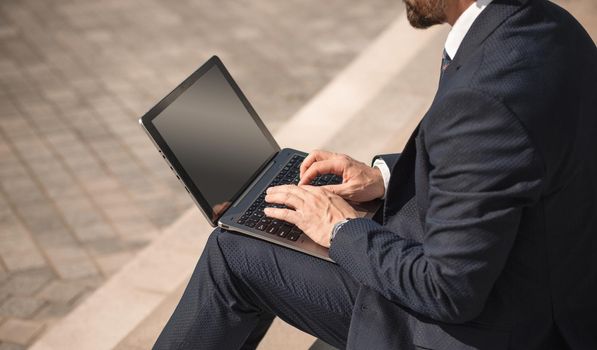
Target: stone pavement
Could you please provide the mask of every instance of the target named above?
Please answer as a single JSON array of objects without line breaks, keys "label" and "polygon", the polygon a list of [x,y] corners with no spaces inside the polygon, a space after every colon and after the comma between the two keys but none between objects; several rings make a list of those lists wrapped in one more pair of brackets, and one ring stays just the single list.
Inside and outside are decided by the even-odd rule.
[{"label": "stone pavement", "polygon": [[357,3],[348,0],[240,1],[77,0],[25,1],[0,1],[0,349],[23,349],[80,303],[193,204],[137,124],[138,117],[212,54],[217,54],[223,59],[270,129],[276,130],[317,91],[360,52],[396,15],[399,4],[393,0],[375,0]]},{"label": "stone pavement", "polygon": [[[296,41],[285,42],[275,30],[263,30],[261,35],[269,38],[270,42],[264,46],[263,38],[251,41],[251,45],[242,43],[254,37],[254,33],[247,36],[245,30],[255,27],[263,28],[258,16],[251,24],[241,29],[242,35],[238,36],[232,31],[228,32],[227,39],[232,40],[241,48],[236,51],[237,46],[225,43],[220,46],[223,51],[228,51],[229,59],[225,55],[221,55],[257,107],[267,124],[287,142],[280,142],[286,146],[294,146],[309,149],[315,145],[350,153],[365,161],[373,154],[382,151],[394,151],[399,150],[408,134],[414,126],[429,102],[429,95],[433,93],[436,79],[437,58],[441,53],[441,46],[445,35],[436,35],[418,49],[416,56],[406,60],[403,69],[393,72],[390,79],[379,83],[378,89],[358,105],[354,105],[346,116],[326,115],[326,111],[338,112],[343,109],[332,106],[322,110],[312,118],[322,118],[332,116],[342,119],[341,125],[321,141],[305,137],[297,143],[285,137],[284,125],[285,117],[295,111],[328,79],[335,75],[382,27],[395,17],[398,8],[381,1],[371,2],[364,2],[362,19],[354,22],[354,15],[347,15],[356,9],[345,6],[348,2],[335,1],[313,6],[314,2],[302,7],[300,1],[271,6],[263,5],[264,1],[258,1],[257,4],[244,5],[251,8],[236,9],[227,2],[222,2],[226,8],[224,12],[236,14],[252,10],[258,14],[277,17],[281,13],[288,15],[278,23],[277,29],[283,28],[283,38]],[[118,334],[118,337],[124,337],[116,349],[139,349],[148,348],[171,311],[180,293],[189,270],[196,259],[206,235],[209,230],[195,208],[191,208],[172,226],[162,235],[159,231],[173,221],[173,217],[160,223],[153,223],[156,231],[146,241],[153,239],[153,243],[95,294],[85,302],[79,302],[83,297],[73,297],[67,302],[61,302],[65,313],[75,304],[80,306],[71,316],[57,326],[56,331],[51,334],[51,339],[46,336],[36,348],[42,349],[61,340],[67,345],[69,336],[81,335],[81,332],[59,334],[59,330],[76,330],[77,322],[82,329],[97,326],[98,331],[107,331],[103,326],[112,324],[112,331],[118,331],[120,324],[129,327],[124,334]],[[199,55],[197,46],[187,41],[194,35],[208,41],[210,37],[205,31],[205,24],[193,34],[182,30],[180,26],[174,25],[171,18],[162,22],[155,19],[161,16],[162,12],[155,12],[156,2],[148,2],[148,11],[153,13],[149,15],[132,14],[135,19],[122,28],[117,22],[108,32],[112,35],[100,34],[85,36],[83,47],[90,42],[99,45],[92,38],[100,38],[99,43],[103,43],[105,55],[100,58],[84,57],[95,63],[86,65],[87,69],[94,70],[97,62],[105,60],[103,69],[98,66],[96,76],[101,87],[108,91],[103,93],[108,96],[98,113],[94,108],[91,115],[97,118],[125,153],[135,162],[141,162],[151,158],[157,158],[153,150],[142,137],[134,140],[139,131],[128,125],[134,124],[137,116],[160,96],[173,86],[198,63],[188,59],[188,55]],[[83,286],[83,292],[71,287],[70,279],[60,277],[53,266],[48,272],[42,268],[23,268],[27,273],[22,276],[7,268],[9,264],[0,262],[0,281],[9,274],[10,287],[0,289],[0,303],[4,297],[7,310],[20,310],[20,317],[0,315],[0,338],[6,341],[0,348],[19,348],[19,344],[25,344],[38,337],[47,321],[38,321],[35,309],[36,300],[43,300],[44,306],[37,306],[40,311],[52,304],[39,296],[54,291],[54,297],[68,298],[71,294],[82,295],[104,281],[102,277],[89,277],[73,278],[74,285]],[[152,165],[128,173],[131,178],[142,174],[144,180],[151,181],[151,185],[135,187],[135,181],[126,182],[127,175],[119,177],[117,172],[109,172],[104,178],[112,179],[119,185],[118,190],[111,191],[118,194],[124,192],[129,201],[130,207],[139,210],[148,219],[150,208],[159,213],[163,207],[164,199],[171,203],[177,203],[173,198],[181,196],[182,207],[175,216],[180,214],[192,204],[178,189],[178,185],[161,162],[154,159]],[[42,236],[48,227],[40,224],[38,233],[34,233],[13,203],[6,188],[12,188],[11,182],[7,187],[3,183],[2,202],[0,206],[3,214],[0,229],[0,255],[4,261],[4,251],[10,255],[15,247],[27,252],[37,249],[43,252],[45,247],[39,244],[38,236]],[[172,38],[161,38],[153,31],[150,36],[151,40],[161,40],[159,46],[153,41],[146,46],[138,42],[130,43],[129,38],[133,33],[120,34],[115,32],[115,28],[130,31],[137,26],[149,31],[156,28],[147,28],[142,21],[152,17],[156,22],[176,34],[181,46],[175,53],[160,53],[162,59],[142,57],[145,72],[136,78],[126,75],[139,64],[136,60],[145,54],[157,54],[150,51],[152,47],[170,48]],[[100,212],[112,206],[100,207],[96,199],[108,191],[100,190],[93,192],[85,187],[87,176],[92,176],[93,170],[83,177],[73,174],[65,156],[60,156],[59,151],[41,132],[45,127],[34,131],[50,149],[50,153],[58,158],[60,163],[71,175],[76,185]],[[597,7],[593,0],[570,0],[559,2],[571,10],[588,28],[593,38],[597,38]],[[266,349],[274,349],[294,338],[296,348],[303,348],[313,339],[308,336],[277,323],[275,331],[279,334],[269,334],[261,348]],[[103,11],[119,14],[132,11],[127,2],[115,2],[81,5],[93,9],[88,11],[86,20],[80,19],[81,10],[70,15],[78,18],[72,22],[85,25],[90,22],[97,26],[99,21],[95,16]],[[294,17],[318,23],[333,20],[331,25],[323,26],[320,32],[310,34],[296,33],[287,27],[288,23],[300,23]],[[350,26],[356,26],[361,33],[348,33],[322,44],[312,44],[319,39],[315,34],[321,36],[330,35],[329,30],[336,24],[345,25],[350,18]],[[78,143],[71,138],[63,142],[76,148],[93,149],[93,140],[99,135],[85,135],[72,123],[72,129]],[[75,239],[73,246],[83,248],[89,259],[97,266],[100,253],[90,249],[84,240]],[[26,158],[31,151],[20,151],[18,159],[26,171],[19,174],[36,174],[32,165],[37,162]],[[0,19],[0,49],[5,47],[3,37],[17,35],[21,30],[3,28],[4,21]],[[145,204],[135,194],[149,194],[158,183],[169,190],[147,199]],[[16,116],[13,120],[20,119],[22,107],[17,100],[14,114],[5,113],[3,107],[1,116],[3,136],[8,141],[4,127],[4,114]],[[4,161],[5,154],[13,152],[17,147],[11,138],[8,144],[0,147],[0,161]],[[145,97],[139,98],[137,106],[126,106],[136,99],[126,99],[121,97],[120,90],[132,96],[142,91]],[[187,65],[188,71],[180,71],[172,67],[168,68],[160,65],[175,59],[179,60],[181,66]],[[193,7],[186,2],[176,2],[173,6],[184,8],[175,15],[188,19],[187,12],[179,12]],[[54,105],[54,117],[69,121],[72,116]],[[50,202],[55,210],[61,210],[48,190],[44,189],[43,197]],[[310,103],[298,112],[297,116],[308,114],[313,116],[315,107],[322,106],[321,102],[312,106],[310,114],[304,111],[309,108]],[[4,83],[5,76],[15,76],[12,72],[14,66],[7,69],[2,68],[0,82]],[[1,107],[5,100],[13,101],[15,94],[7,90],[3,90]],[[61,100],[54,102],[47,97],[48,91],[43,91],[42,95],[50,105],[68,103]],[[93,98],[98,92],[87,93],[74,87],[74,93]],[[353,45],[360,45],[359,49],[348,53],[339,48]],[[117,120],[128,120],[115,130],[107,129]],[[112,53],[105,51],[112,48],[112,44],[117,53],[128,57],[114,59]],[[292,53],[278,57],[276,52],[281,47],[286,48]],[[116,240],[130,242],[126,233],[119,232]],[[110,114],[104,112],[117,110],[115,114],[122,113],[120,118],[110,118]],[[0,4],[0,16],[7,15],[6,4]],[[45,117],[31,117],[24,115],[32,126],[38,118],[44,119]],[[367,29],[363,27],[368,20],[374,22],[378,25]],[[12,264],[17,264],[21,261],[18,254],[13,254]],[[168,276],[171,283],[152,285],[154,280],[167,281]],[[13,222],[9,235],[2,227]],[[111,170],[109,161],[102,161],[102,167]],[[388,128],[380,135],[375,125]],[[125,252],[131,254],[136,250],[119,246]],[[113,70],[112,75],[109,79],[103,77],[105,72]],[[99,26],[112,21],[104,16]],[[121,64],[130,64],[130,70],[122,70]],[[16,11],[20,19],[28,10]],[[72,185],[64,186],[58,191],[69,191]],[[336,61],[330,60],[329,66],[322,62],[331,57]],[[67,8],[74,7],[73,2],[63,4]],[[63,10],[58,11],[62,17],[70,11]],[[111,83],[116,85],[115,90],[107,90]],[[25,1],[23,6],[33,6],[33,2]],[[139,149],[147,149],[145,154],[137,154]],[[98,305],[107,305],[105,310],[97,309]],[[247,50],[252,50],[252,57],[246,57]],[[144,91],[153,84],[155,91]],[[48,261],[47,253],[41,254],[44,261]],[[391,11],[384,11],[383,5],[390,6]],[[328,93],[330,98],[337,97],[333,91]],[[78,211],[79,203],[74,203],[73,209]],[[4,243],[14,241],[20,244],[10,243],[6,249]],[[54,246],[58,248],[70,247],[66,244]],[[221,25],[222,30],[230,30],[229,26]],[[141,276],[136,279],[130,279],[131,274]],[[77,237],[73,228],[68,234]],[[314,100],[327,92],[325,88]],[[106,213],[107,221],[111,223],[112,218]],[[101,152],[96,152],[93,156],[101,157]],[[113,163],[122,165],[122,161],[115,160]],[[48,90],[52,91],[60,87],[53,86]],[[44,186],[36,179],[36,186]],[[21,292],[25,297],[14,297]],[[23,316],[29,313],[34,313],[32,317]],[[354,80],[346,79],[345,82],[354,83]],[[126,293],[118,296],[114,291]],[[168,82],[169,86],[164,88],[164,81]],[[217,2],[213,1],[212,8],[216,7]],[[346,103],[346,99],[334,103]],[[401,114],[401,118],[393,118],[397,114]],[[361,127],[370,124],[374,126],[366,128]],[[65,216],[62,220],[70,225]],[[141,235],[143,230],[139,229],[137,235]],[[304,44],[305,52],[299,49]],[[27,64],[18,61],[18,66]],[[4,162],[1,168],[4,177]],[[149,78],[152,74],[156,75],[155,79]],[[119,128],[125,128],[121,135]],[[211,19],[206,14],[204,20]],[[310,85],[315,81],[320,85]],[[68,147],[64,147],[67,151],[73,151]],[[59,284],[50,288],[50,284]],[[105,311],[98,315],[96,311]],[[348,29],[343,27],[338,32]],[[362,36],[359,44],[358,35]],[[41,109],[46,114],[48,109]],[[300,29],[307,30],[304,25]],[[259,52],[255,54],[256,46]],[[178,75],[178,80],[172,77]],[[108,255],[113,253],[108,249]],[[131,259],[123,258],[125,262]],[[116,212],[121,213],[120,207]],[[21,235],[13,234],[18,231]],[[321,25],[314,25],[314,29]],[[48,174],[42,170],[41,174]],[[294,118],[289,123],[295,122]],[[304,95],[292,95],[299,93]],[[31,100],[37,102],[37,98]]]}]

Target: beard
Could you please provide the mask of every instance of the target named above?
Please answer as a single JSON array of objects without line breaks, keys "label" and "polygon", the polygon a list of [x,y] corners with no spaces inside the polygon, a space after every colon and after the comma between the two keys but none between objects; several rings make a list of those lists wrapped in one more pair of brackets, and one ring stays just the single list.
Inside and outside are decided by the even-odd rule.
[{"label": "beard", "polygon": [[407,18],[413,27],[423,29],[446,22],[446,18],[445,9],[447,0],[403,0],[406,6]]}]

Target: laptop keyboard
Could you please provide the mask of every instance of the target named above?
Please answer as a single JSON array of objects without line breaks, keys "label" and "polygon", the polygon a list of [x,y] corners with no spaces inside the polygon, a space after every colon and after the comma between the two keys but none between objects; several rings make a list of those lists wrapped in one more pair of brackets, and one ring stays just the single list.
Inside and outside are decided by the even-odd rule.
[{"label": "laptop keyboard", "polygon": [[[240,224],[252,228],[293,241],[297,240],[303,232],[296,226],[287,222],[275,219],[265,216],[264,211],[264,207],[286,208],[286,205],[267,203],[264,199],[266,195],[265,189],[236,222]],[[304,156],[298,155],[294,155],[273,180],[268,187],[287,184],[299,184],[300,165],[304,159]],[[342,177],[331,174],[320,175],[311,181],[311,185],[319,186],[331,184],[338,184],[342,183]]]}]

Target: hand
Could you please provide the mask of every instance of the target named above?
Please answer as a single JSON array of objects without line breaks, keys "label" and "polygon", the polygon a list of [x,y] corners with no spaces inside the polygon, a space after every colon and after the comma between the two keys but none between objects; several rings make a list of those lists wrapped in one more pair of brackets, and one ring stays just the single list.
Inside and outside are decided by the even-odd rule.
[{"label": "hand", "polygon": [[358,202],[364,202],[383,197],[385,190],[385,186],[381,172],[378,168],[369,166],[346,155],[342,154],[319,150],[315,150],[308,155],[302,163],[300,169],[300,180],[299,185],[309,184],[317,175],[327,174],[331,173],[343,177],[343,184],[333,185],[321,186],[347,200]]},{"label": "hand", "polygon": [[294,224],[312,239],[316,243],[325,247],[329,247],[331,234],[334,224],[346,218],[355,218],[358,216],[356,211],[344,200],[340,197],[320,187],[307,185],[303,186],[287,185],[283,185],[268,188],[265,197],[266,202],[286,205],[290,209],[274,208],[267,207],[263,210],[267,216]]}]

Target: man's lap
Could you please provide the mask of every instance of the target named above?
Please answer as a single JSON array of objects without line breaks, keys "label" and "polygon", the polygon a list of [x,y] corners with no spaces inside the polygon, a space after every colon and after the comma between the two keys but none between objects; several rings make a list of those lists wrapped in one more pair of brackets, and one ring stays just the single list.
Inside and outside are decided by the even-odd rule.
[{"label": "man's lap", "polygon": [[240,283],[250,289],[251,294],[258,298],[262,307],[289,323],[303,330],[334,344],[345,343],[353,307],[359,287],[358,283],[350,277],[348,273],[337,265],[272,243],[221,229],[215,229],[210,240],[215,240],[231,272]]},{"label": "man's lap", "polygon": [[187,349],[254,348],[274,316],[279,317],[290,324],[339,348],[345,347],[353,307],[359,287],[358,283],[337,265],[293,250],[251,237],[217,228],[212,232],[180,302],[155,344],[153,349]]}]

